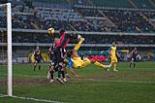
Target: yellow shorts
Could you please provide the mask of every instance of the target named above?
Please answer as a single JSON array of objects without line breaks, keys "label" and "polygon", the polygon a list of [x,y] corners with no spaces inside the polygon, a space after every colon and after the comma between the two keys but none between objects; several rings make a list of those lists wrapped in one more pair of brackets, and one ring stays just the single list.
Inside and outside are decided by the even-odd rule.
[{"label": "yellow shorts", "polygon": [[89,59],[88,58],[84,58],[83,61],[83,63],[81,67],[85,67],[89,65],[91,63]]},{"label": "yellow shorts", "polygon": [[74,65],[73,63],[73,66],[75,68],[81,68],[85,67],[91,63],[89,59],[87,58],[85,58],[82,60],[83,59],[73,60]]},{"label": "yellow shorts", "polygon": [[111,63],[117,63],[118,61],[118,59],[116,58],[111,58]]}]

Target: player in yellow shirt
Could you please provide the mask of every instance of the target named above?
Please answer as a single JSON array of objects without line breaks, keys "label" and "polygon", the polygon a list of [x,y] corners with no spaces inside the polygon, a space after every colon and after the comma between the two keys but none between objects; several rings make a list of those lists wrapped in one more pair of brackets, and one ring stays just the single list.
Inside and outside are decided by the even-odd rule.
[{"label": "player in yellow shirt", "polygon": [[87,58],[83,58],[83,60],[78,54],[78,50],[80,49],[81,45],[85,39],[81,37],[80,37],[79,41],[75,46],[73,49],[74,50],[72,50],[67,53],[69,58],[68,61],[68,66],[70,69],[74,69],[72,68],[76,69],[80,69],[87,66],[88,65],[92,63],[96,65],[97,66],[104,68],[107,68],[112,66],[110,65],[105,65],[101,63],[100,63],[97,61],[91,61],[91,60]]},{"label": "player in yellow shirt", "polygon": [[112,64],[113,71],[119,71],[116,69],[118,61],[117,56],[117,48],[115,42],[113,42],[112,45],[110,52],[111,66]]}]

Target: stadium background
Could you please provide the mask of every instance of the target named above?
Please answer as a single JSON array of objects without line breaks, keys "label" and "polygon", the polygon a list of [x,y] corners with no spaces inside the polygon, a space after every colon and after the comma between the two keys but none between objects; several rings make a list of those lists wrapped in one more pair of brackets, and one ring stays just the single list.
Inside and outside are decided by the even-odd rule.
[{"label": "stadium background", "polygon": [[[114,41],[119,45],[118,49],[121,56],[120,61],[127,61],[127,52],[134,47],[138,48],[140,60],[155,60],[155,34],[154,36],[155,28],[155,0],[119,0],[119,2],[116,0],[7,0],[12,3],[12,10],[13,32],[13,62],[29,62],[28,58],[31,53],[36,46],[40,46],[41,50],[43,51],[44,59],[48,60],[47,52],[48,48],[51,44],[51,40],[47,34],[47,29],[50,27],[54,27],[57,31],[61,28],[65,28],[69,32],[77,32],[86,38],[85,44],[82,48],[80,52],[81,55],[108,55],[107,51],[111,43]],[[1,8],[0,13],[0,26],[1,30],[0,34],[1,54],[0,56],[1,60],[4,60],[6,54],[4,44],[2,44],[6,42],[5,32],[6,22],[6,15],[4,15],[4,12]]]},{"label": "stadium background", "polygon": [[[0,0],[1,3],[10,2],[12,3],[13,40],[13,97],[4,96],[7,94],[7,65],[3,64],[7,61],[7,55],[6,44],[7,40],[6,29],[6,7],[0,7],[0,103],[46,103],[41,100],[43,99],[57,102],[74,103],[154,103],[155,89],[155,38],[155,0]],[[48,60],[47,52],[49,47],[51,44],[51,40],[47,33],[47,29],[50,27],[55,28],[57,33],[60,28],[65,28],[68,33],[77,33],[82,35],[86,39],[80,51],[80,55],[96,55],[109,56],[108,51],[113,41],[115,41],[118,45],[118,51],[121,57],[119,61],[127,61],[128,52],[136,46],[138,49],[138,54],[139,62],[136,63],[136,68],[129,68],[129,62],[119,62],[117,69],[120,71],[114,72],[111,67],[109,72],[101,68],[99,68],[92,64],[85,68],[81,69],[75,69],[80,76],[78,79],[73,77],[64,84],[66,85],[62,85],[55,80],[54,83],[50,83],[47,79],[48,63],[41,63],[42,69],[34,71],[31,63],[29,63],[29,58],[36,46],[40,46],[40,48],[43,53],[44,59]],[[73,45],[71,43],[68,48],[70,49]],[[103,62],[108,64],[110,62]],[[24,97],[30,97],[27,99]]]}]

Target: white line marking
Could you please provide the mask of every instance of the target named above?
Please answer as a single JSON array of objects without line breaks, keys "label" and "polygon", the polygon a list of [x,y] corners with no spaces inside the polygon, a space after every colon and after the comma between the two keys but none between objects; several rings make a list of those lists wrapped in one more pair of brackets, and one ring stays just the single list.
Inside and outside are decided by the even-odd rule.
[{"label": "white line marking", "polygon": [[27,97],[13,96],[11,96],[0,94],[0,97],[8,97],[20,99],[26,100],[30,100],[40,102],[53,103],[63,103],[65,102],[55,101],[43,99],[40,99]]}]

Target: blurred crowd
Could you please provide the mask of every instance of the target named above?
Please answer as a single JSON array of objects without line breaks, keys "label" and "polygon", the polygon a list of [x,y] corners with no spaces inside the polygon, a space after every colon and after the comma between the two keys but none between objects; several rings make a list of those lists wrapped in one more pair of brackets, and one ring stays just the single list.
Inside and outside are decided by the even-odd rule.
[{"label": "blurred crowd", "polygon": [[[81,8],[75,7],[72,5],[66,4],[62,6],[61,4],[53,4],[49,5],[48,3],[42,3],[38,2],[26,3],[19,0],[20,4],[15,2],[13,3],[12,7],[13,11],[12,15],[13,21],[13,28],[30,29],[47,29],[52,26],[56,29],[63,28],[67,30],[87,31],[108,32],[155,32],[155,28],[154,27],[155,23],[150,20],[154,19],[155,13],[154,11],[149,12],[147,11],[128,10],[104,9],[100,9],[92,8],[94,9],[85,8]],[[0,23],[0,27],[6,27],[6,19],[5,10],[2,8],[0,8],[0,19],[1,19]],[[84,3],[83,0],[78,0],[77,4]],[[152,23],[149,22],[151,21]]]},{"label": "blurred crowd", "polygon": [[[82,35],[85,39],[86,37],[85,42],[87,44],[110,44],[115,41],[116,43],[121,45],[126,44],[155,44],[155,38],[151,36],[113,36],[115,35],[111,36],[104,36],[88,35],[90,36],[86,35]],[[32,34],[30,33],[26,34],[28,33],[23,33],[23,35],[16,33],[18,34],[14,34],[13,38],[13,42],[16,43],[50,43],[52,42],[51,38],[49,38],[47,34],[38,34],[36,33]],[[76,43],[76,41],[72,41],[71,43]],[[0,38],[2,38],[1,35]]]}]

